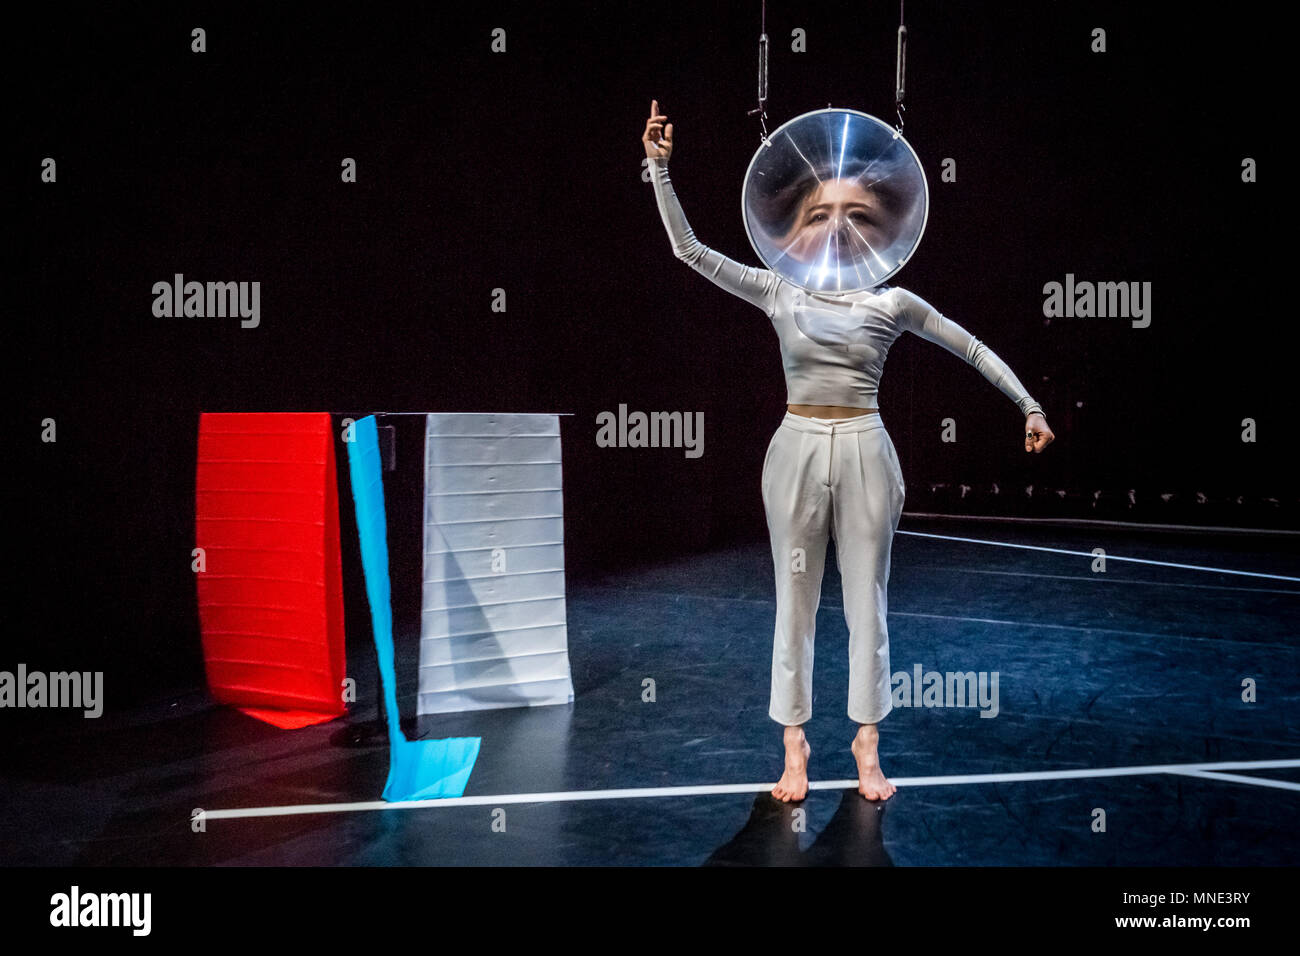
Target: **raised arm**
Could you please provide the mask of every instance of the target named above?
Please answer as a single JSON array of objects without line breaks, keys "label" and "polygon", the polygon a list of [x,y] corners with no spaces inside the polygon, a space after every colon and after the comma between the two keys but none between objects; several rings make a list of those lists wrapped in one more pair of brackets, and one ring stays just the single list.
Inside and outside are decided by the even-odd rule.
[{"label": "raised arm", "polygon": [[960,325],[945,317],[921,298],[905,290],[895,289],[901,300],[898,320],[904,328],[931,342],[938,344],[975,367],[989,381],[1012,400],[1026,417],[1036,413],[1042,414],[1042,408],[1029,394],[1010,368],[990,349]]},{"label": "raised arm", "polygon": [[668,175],[668,160],[672,150],[673,124],[662,125],[667,116],[659,114],[655,99],[643,138],[656,201],[676,257],[723,289],[762,309],[770,317],[775,307],[775,299],[779,278],[770,271],[744,265],[702,244],[695,236],[684,215]]}]

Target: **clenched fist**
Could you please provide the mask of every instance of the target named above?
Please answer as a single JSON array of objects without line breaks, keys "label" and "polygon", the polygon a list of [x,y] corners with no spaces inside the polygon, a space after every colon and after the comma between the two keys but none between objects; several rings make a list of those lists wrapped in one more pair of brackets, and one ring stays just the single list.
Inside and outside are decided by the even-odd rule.
[{"label": "clenched fist", "polygon": [[1025,431],[1025,452],[1041,453],[1054,439],[1054,434],[1048,425],[1044,416],[1040,413],[1032,413],[1026,418]]}]

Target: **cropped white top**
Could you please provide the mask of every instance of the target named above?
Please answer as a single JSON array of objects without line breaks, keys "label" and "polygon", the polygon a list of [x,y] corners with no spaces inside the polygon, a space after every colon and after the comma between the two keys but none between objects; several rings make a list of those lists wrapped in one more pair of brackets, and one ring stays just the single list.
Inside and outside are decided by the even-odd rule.
[{"label": "cropped white top", "polygon": [[[658,207],[676,256],[723,289],[764,310],[778,335],[785,374],[788,404],[831,405],[859,408],[879,408],[878,390],[888,349],[903,331],[911,331],[962,358],[1011,399],[1024,415],[1043,411],[1006,364],[982,342],[908,290],[885,286],[845,294],[804,290],[771,271],[747,266],[699,243],[686,220],[662,159],[648,160]],[[848,330],[843,344],[820,344],[804,332],[815,327]]]}]

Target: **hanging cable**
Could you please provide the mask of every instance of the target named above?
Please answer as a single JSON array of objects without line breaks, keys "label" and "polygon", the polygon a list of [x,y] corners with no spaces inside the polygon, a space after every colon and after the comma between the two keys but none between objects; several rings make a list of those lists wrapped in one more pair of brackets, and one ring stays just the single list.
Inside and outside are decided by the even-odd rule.
[{"label": "hanging cable", "polygon": [[901,132],[903,125],[902,114],[905,110],[904,105],[906,54],[906,42],[907,32],[904,23],[904,0],[900,0],[900,23],[897,35],[896,70],[896,114],[898,118],[897,130]]},{"label": "hanging cable", "polygon": [[762,1],[761,31],[759,43],[758,74],[758,108],[749,111],[747,115],[759,115],[762,132],[761,141],[765,144],[770,146],[766,125],[766,113],[765,106],[768,93],[768,57],[769,41],[765,27],[765,0]]}]

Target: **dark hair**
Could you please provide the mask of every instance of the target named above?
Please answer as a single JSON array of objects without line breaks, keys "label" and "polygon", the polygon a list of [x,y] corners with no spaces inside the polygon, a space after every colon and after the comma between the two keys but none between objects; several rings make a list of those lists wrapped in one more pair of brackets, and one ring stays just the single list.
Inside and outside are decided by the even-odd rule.
[{"label": "dark hair", "polygon": [[835,167],[827,163],[816,169],[805,165],[800,173],[773,191],[767,193],[755,192],[751,200],[751,205],[763,226],[780,236],[792,231],[801,203],[820,183],[829,179],[863,179],[863,187],[873,192],[880,198],[883,210],[888,217],[895,219],[905,211],[907,192],[899,176],[912,166],[905,151],[894,150],[891,155],[870,160],[855,158],[846,160],[837,178]]}]

